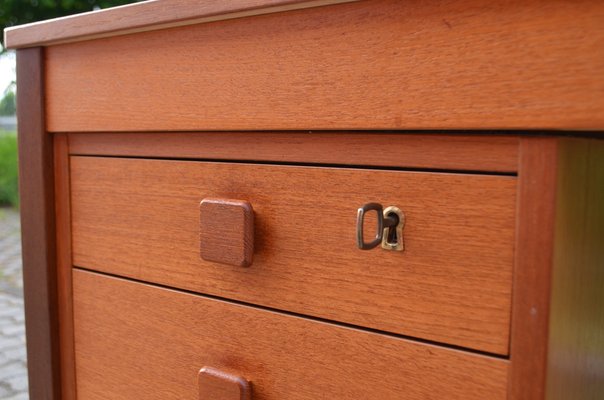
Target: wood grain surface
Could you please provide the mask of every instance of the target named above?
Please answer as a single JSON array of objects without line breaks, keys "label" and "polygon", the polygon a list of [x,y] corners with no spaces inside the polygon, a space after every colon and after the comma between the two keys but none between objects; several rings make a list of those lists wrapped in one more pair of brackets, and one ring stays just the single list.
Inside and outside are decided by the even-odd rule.
[{"label": "wood grain surface", "polygon": [[365,400],[424,399],[502,400],[506,398],[508,361],[439,347],[256,309],[149,286],[87,272],[74,270],[74,298],[78,393],[80,398],[89,400],[100,399],[126,400],[137,399],[198,399],[197,375],[202,366],[211,365],[223,371],[244,377],[252,382],[254,400],[312,400],[326,398]]},{"label": "wood grain surface", "polygon": [[595,139],[533,138],[521,138],[518,192],[518,214],[511,333],[510,399],[529,400],[556,399],[597,399],[604,393],[602,378],[604,371],[599,361],[604,357],[604,318],[602,294],[604,290],[602,238],[604,226],[603,199],[604,177],[602,166],[604,158],[604,142]]},{"label": "wood grain surface", "polygon": [[55,132],[112,131],[370,129],[604,129],[604,2],[589,0],[567,1],[532,0],[490,1],[485,0],[421,1],[373,0],[245,18],[48,47],[47,56],[47,130]]},{"label": "wood grain surface", "polygon": [[57,297],[57,308],[59,323],[59,334],[61,390],[61,400],[76,400],[74,335],[73,328],[72,281],[71,216],[70,206],[69,165],[69,149],[68,136],[64,134],[57,134],[53,136],[54,146],[54,166],[56,245],[57,258],[56,265]]},{"label": "wood grain surface", "polygon": [[547,138],[521,138],[518,186],[517,234],[515,241],[516,255],[514,274],[512,317],[510,345],[510,400],[545,400],[545,383],[547,371],[547,351],[554,242],[554,230],[555,226],[558,164],[558,139],[553,137]]},{"label": "wood grain surface", "polygon": [[254,251],[254,214],[253,207],[249,202],[241,200],[204,198],[200,204],[200,226],[199,230],[200,250],[200,256],[203,260],[242,267],[247,267],[252,264]]},{"label": "wood grain surface", "polygon": [[225,372],[216,368],[204,366],[199,372],[198,376],[199,392],[199,400],[251,400],[252,389],[250,384],[245,378]]},{"label": "wood grain surface", "polygon": [[293,162],[437,169],[506,172],[517,172],[519,137],[513,134],[503,135],[490,134],[482,135],[456,134],[411,134],[410,133],[350,132],[250,132],[140,133],[101,133],[69,134],[70,152],[76,155],[98,155],[226,160]]},{"label": "wood grain surface", "polygon": [[211,0],[153,0],[76,15],[6,28],[4,44],[8,49],[46,45],[57,43],[86,40],[101,37],[121,35],[150,30],[230,19],[328,5],[358,0],[231,0],[227,1]]},{"label": "wood grain surface", "polygon": [[23,272],[23,285],[28,362],[29,394],[32,399],[60,400],[61,390],[59,340],[57,300],[56,258],[53,147],[52,136],[45,133],[44,122],[45,115],[44,102],[44,53],[42,48],[31,48],[17,51],[17,80],[19,87],[19,95],[17,99],[18,115],[19,179]]},{"label": "wood grain surface", "polygon": [[[432,340],[507,355],[509,328],[516,190],[516,177],[461,174],[430,173],[285,166],[129,159],[71,156],[73,261],[75,265],[162,284]],[[242,199],[252,203],[255,213],[255,245],[254,264],[249,268],[230,267],[201,260],[199,256],[199,203],[205,197]],[[356,246],[356,209],[368,201],[397,206],[406,214],[405,252],[392,252],[380,249],[361,251]]]},{"label": "wood grain surface", "polygon": [[561,140],[559,156],[559,166],[556,209],[555,243],[550,312],[546,391],[547,399],[556,400],[571,399],[580,400],[596,399],[604,397],[604,249],[602,245],[604,238],[604,140]]}]

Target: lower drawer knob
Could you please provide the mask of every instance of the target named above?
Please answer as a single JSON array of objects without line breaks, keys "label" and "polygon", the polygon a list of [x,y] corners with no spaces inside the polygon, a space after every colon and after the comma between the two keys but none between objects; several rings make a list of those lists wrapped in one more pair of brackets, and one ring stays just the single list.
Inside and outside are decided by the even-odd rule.
[{"label": "lower drawer knob", "polygon": [[199,391],[199,400],[251,400],[251,384],[245,379],[239,376],[235,375],[207,366],[201,369],[198,375]]}]

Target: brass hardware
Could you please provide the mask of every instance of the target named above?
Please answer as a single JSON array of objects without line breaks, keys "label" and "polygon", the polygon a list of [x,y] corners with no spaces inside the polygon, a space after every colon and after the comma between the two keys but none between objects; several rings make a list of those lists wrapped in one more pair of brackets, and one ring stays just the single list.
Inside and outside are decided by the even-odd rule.
[{"label": "brass hardware", "polygon": [[[367,203],[358,209],[357,216],[357,245],[360,250],[369,250],[374,248],[380,244],[382,240],[382,236],[384,227],[383,222],[383,209],[381,204],[375,203]],[[369,211],[376,211],[377,215],[377,229],[375,239],[367,244],[364,240],[364,214]]]},{"label": "brass hardware", "polygon": [[405,217],[403,212],[397,206],[390,206],[383,210],[383,219],[388,219],[395,215],[397,222],[395,226],[384,227],[382,236],[381,247],[386,250],[404,251],[403,236],[403,230],[405,222]]},{"label": "brass hardware", "polygon": [[[404,249],[403,242],[403,229],[405,221],[405,217],[403,212],[398,207],[390,206],[384,209],[382,205],[378,203],[367,203],[358,209],[357,216],[357,247],[362,250],[369,250],[374,248],[381,244],[381,247],[386,250],[392,250],[401,251]],[[375,239],[368,243],[364,241],[364,216],[369,211],[376,211],[377,215],[377,227]]]}]

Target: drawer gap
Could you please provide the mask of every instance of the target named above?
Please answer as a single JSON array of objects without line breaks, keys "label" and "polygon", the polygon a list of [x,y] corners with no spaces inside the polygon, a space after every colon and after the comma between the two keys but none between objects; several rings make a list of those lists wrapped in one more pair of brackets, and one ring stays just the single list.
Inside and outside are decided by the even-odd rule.
[{"label": "drawer gap", "polygon": [[130,156],[123,156],[101,155],[73,153],[69,156],[82,157],[124,159],[134,159],[164,161],[176,161],[217,163],[240,164],[272,165],[279,166],[294,166],[307,167],[330,168],[366,170],[387,171],[416,172],[439,173],[444,173],[474,175],[503,176],[517,177],[517,172],[505,172],[474,170],[441,169],[437,168],[392,167],[388,166],[369,165],[322,163],[275,161],[253,160],[214,159],[210,158],[188,158],[166,157]]},{"label": "drawer gap", "polygon": [[105,272],[101,272],[81,266],[73,265],[74,269],[83,271],[97,275],[110,277],[159,288],[206,298],[218,301],[262,310],[275,313],[304,319],[366,332],[378,334],[398,339],[411,341],[424,344],[470,353],[503,360],[509,360],[509,356],[448,344],[390,332],[323,318],[274,308],[208,294],[183,289],[175,288],[169,286],[128,277],[124,277],[119,275]]}]

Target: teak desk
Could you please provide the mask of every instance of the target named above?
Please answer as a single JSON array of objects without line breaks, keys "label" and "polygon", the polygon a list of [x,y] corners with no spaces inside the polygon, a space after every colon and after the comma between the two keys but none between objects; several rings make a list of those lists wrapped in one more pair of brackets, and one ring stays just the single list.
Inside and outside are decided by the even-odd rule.
[{"label": "teak desk", "polygon": [[145,399],[257,400],[328,399],[604,399],[604,28],[604,2],[593,0],[444,1],[158,0],[6,30],[6,45],[17,49],[19,128],[27,337],[31,399]]}]

